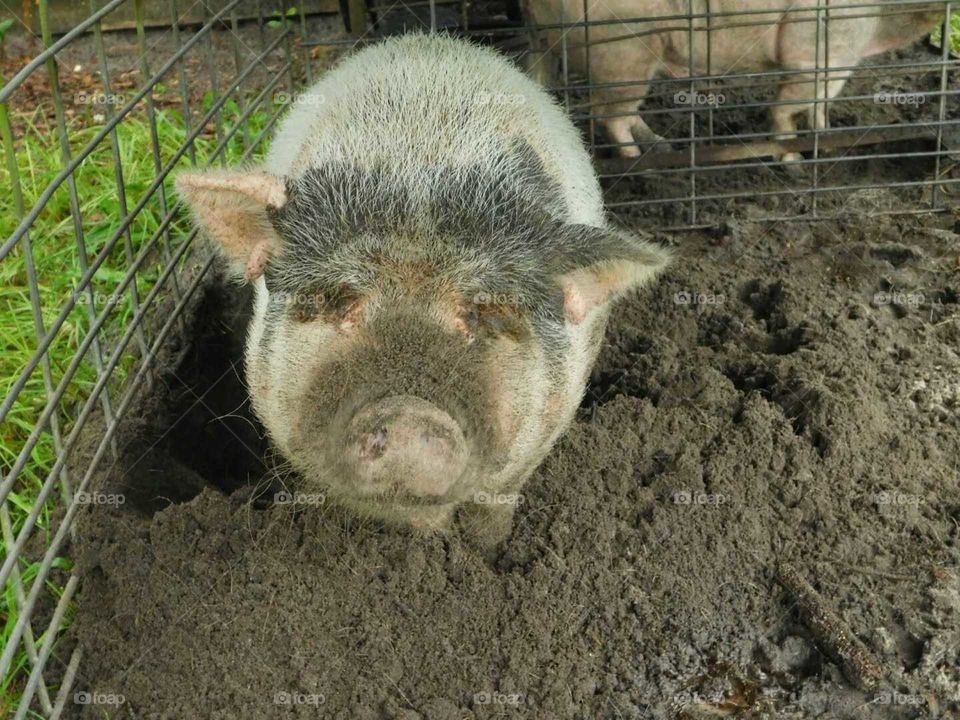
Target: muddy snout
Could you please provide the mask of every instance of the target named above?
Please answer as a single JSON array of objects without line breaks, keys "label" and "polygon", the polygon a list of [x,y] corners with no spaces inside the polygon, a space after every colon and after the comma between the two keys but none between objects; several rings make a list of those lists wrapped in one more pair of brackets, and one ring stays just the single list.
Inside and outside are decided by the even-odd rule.
[{"label": "muddy snout", "polygon": [[354,416],[348,426],[346,436],[346,455],[361,493],[380,492],[404,494],[419,498],[437,498],[444,495],[460,476],[466,466],[468,451],[462,430],[450,415],[431,403],[415,396],[393,396],[364,406]]}]

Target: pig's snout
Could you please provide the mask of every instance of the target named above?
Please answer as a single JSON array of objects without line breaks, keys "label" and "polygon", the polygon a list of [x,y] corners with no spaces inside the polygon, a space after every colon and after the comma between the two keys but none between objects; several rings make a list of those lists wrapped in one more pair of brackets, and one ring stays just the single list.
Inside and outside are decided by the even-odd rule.
[{"label": "pig's snout", "polygon": [[392,396],[363,407],[354,415],[347,429],[347,451],[361,491],[386,492],[391,491],[420,498],[442,497],[462,473],[467,462],[468,450],[462,431],[451,416],[428,401],[412,396]]}]

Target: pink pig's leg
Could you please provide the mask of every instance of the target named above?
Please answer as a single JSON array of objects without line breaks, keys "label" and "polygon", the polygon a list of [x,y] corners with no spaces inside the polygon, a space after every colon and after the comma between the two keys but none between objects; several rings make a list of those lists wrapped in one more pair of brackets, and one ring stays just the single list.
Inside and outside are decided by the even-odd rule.
[{"label": "pink pig's leg", "polygon": [[819,96],[822,102],[816,103],[816,107],[808,112],[808,121],[811,128],[822,129],[829,129],[829,121],[827,109],[828,101],[838,96],[853,71],[846,70],[844,71],[830,71],[829,76],[829,82],[821,79]]},{"label": "pink pig's leg", "polygon": [[595,83],[632,83],[618,87],[599,88],[593,92],[593,112],[604,117],[601,122],[611,141],[619,144],[618,151],[622,157],[638,157],[642,152],[636,143],[666,143],[665,139],[654,132],[640,116],[639,111],[649,90],[650,81],[656,74],[660,64],[661,44],[655,36],[646,43],[640,43],[631,38],[592,46],[590,58],[590,80]]},{"label": "pink pig's leg", "polygon": [[[797,117],[804,113],[813,111],[813,103],[805,102],[799,103],[795,101],[808,101],[812,90],[813,75],[795,75],[795,81],[781,84],[777,100],[778,104],[771,107],[771,121],[775,140],[789,140],[797,137]],[[781,158],[781,162],[795,162],[803,159],[801,154],[797,152],[787,152]]]},{"label": "pink pig's leg", "polygon": [[605,112],[628,112],[632,110],[634,114],[629,116],[621,116],[604,120],[605,129],[612,142],[619,144],[618,151],[622,157],[638,157],[641,153],[637,143],[656,143],[665,142],[664,138],[655,133],[640,117],[637,113],[637,109],[634,105],[628,104],[625,106],[608,106],[608,108],[618,107],[614,110],[610,109]]},{"label": "pink pig's leg", "polygon": [[[787,75],[780,87],[777,101],[784,103],[771,108],[772,126],[778,140],[796,137],[796,116],[805,116],[810,130],[825,130],[828,126],[827,100],[839,95],[851,71],[829,71],[829,83],[825,74],[827,67],[848,67],[856,64],[864,56],[866,45],[875,34],[878,21],[877,17],[844,21],[842,12],[831,22],[829,35],[818,34],[815,22],[798,22],[781,25],[777,47],[780,63],[784,70],[801,72],[795,75]],[[786,162],[800,160],[800,153],[786,153],[781,160]],[[825,38],[829,38],[829,55],[823,46]]]},{"label": "pink pig's leg", "polygon": [[[826,101],[838,96],[852,71],[831,71],[829,84],[821,78],[817,83],[820,102],[814,102],[814,74],[796,75],[792,82],[782,84],[778,96],[778,102],[788,103],[771,107],[771,121],[776,140],[796,138],[797,124],[797,117],[806,116],[809,129],[824,130],[829,127]],[[787,153],[781,158],[783,162],[800,161],[802,157],[799,152]]]}]

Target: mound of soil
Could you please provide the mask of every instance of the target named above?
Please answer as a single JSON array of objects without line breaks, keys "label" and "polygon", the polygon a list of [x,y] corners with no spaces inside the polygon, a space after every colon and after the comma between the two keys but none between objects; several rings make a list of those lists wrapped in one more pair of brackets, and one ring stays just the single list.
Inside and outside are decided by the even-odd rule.
[{"label": "mound of soil", "polygon": [[[956,234],[946,217],[904,221],[852,213],[849,223],[768,225],[731,221],[723,233],[679,236],[677,262],[662,281],[618,307],[578,419],[525,488],[512,534],[489,563],[465,544],[459,534],[423,536],[358,522],[334,507],[273,502],[286,482],[250,415],[238,373],[242,332],[236,291],[213,283],[196,315],[194,341],[181,364],[160,379],[122,440],[119,460],[97,476],[97,488],[126,494],[123,506],[89,506],[71,552],[84,579],[72,632],[84,650],[77,690],[124,697],[122,705],[71,705],[82,717],[191,718],[307,717],[446,720],[469,718],[943,717],[960,706],[960,289]],[[811,583],[846,632],[863,642],[884,675],[878,687],[860,689],[775,577],[784,562]]]}]

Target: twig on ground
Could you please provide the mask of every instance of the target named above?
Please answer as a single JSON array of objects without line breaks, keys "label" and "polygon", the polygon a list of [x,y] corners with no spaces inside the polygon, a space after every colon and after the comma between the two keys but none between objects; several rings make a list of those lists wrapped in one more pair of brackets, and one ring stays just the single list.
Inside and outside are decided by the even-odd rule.
[{"label": "twig on ground", "polygon": [[844,675],[853,685],[862,690],[869,690],[877,687],[883,676],[880,666],[870,651],[852,632],[829,606],[822,596],[791,566],[784,564],[777,569],[777,580],[795,600],[805,622],[812,632],[815,640],[824,652],[837,662]]}]

